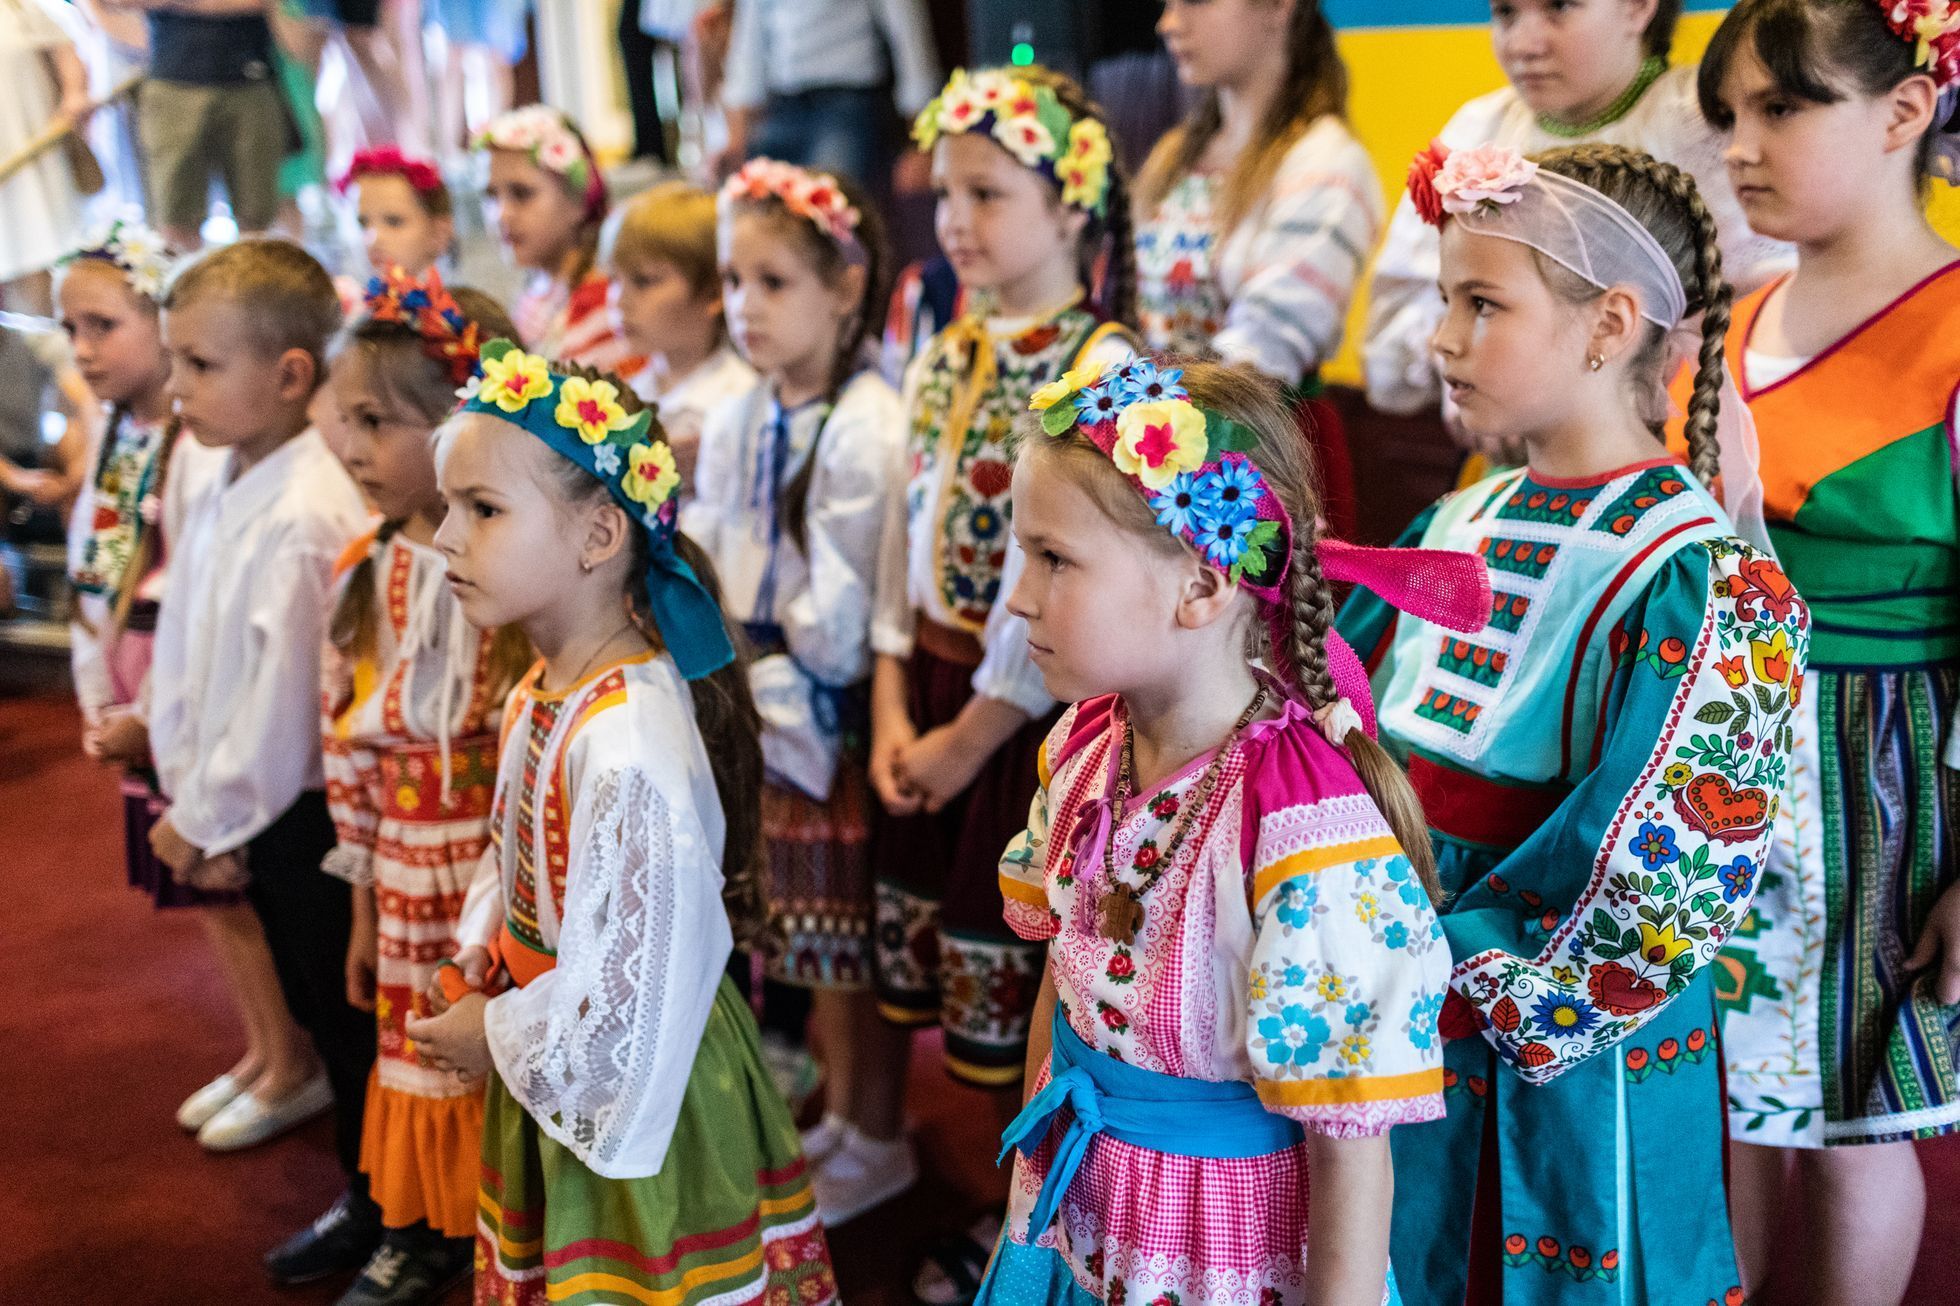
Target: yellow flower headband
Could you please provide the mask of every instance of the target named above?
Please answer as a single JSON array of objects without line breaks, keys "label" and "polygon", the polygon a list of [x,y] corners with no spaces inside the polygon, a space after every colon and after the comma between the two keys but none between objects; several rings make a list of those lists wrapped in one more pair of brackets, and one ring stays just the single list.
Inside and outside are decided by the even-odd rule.
[{"label": "yellow flower headband", "polygon": [[1105,213],[1110,189],[1111,142],[1104,124],[1093,117],[1074,117],[1050,86],[1032,83],[1004,69],[986,69],[972,74],[956,69],[943,90],[915,119],[911,136],[920,150],[928,153],[942,136],[985,131],[1022,164],[1056,183],[1065,204],[1099,217]]}]

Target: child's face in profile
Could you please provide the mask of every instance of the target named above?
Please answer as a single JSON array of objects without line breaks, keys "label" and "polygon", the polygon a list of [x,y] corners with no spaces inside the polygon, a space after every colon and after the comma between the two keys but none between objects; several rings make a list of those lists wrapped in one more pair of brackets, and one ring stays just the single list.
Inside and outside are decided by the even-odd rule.
[{"label": "child's face in profile", "polygon": [[1627,88],[1644,53],[1644,30],[1654,11],[1654,0],[1494,0],[1491,9],[1494,50],[1509,82],[1533,111],[1577,121],[1601,110]]},{"label": "child's face in profile", "polygon": [[635,354],[694,357],[711,352],[718,337],[722,303],[717,289],[711,287],[706,294],[698,293],[680,268],[665,259],[652,258],[617,266],[609,287],[609,310],[616,326]]},{"label": "child's face in profile", "polygon": [[207,294],[163,313],[163,337],[172,363],[168,390],[178,414],[201,444],[213,447],[230,447],[261,439],[270,434],[290,435],[305,427],[305,408],[314,390],[312,361],[299,349],[273,355],[253,333],[251,317],[233,300]]},{"label": "child's face in profile", "polygon": [[423,275],[448,249],[454,237],[453,218],[431,216],[407,178],[391,174],[364,176],[356,185],[357,218],[370,268],[379,275],[398,265],[413,275]]},{"label": "child's face in profile", "polygon": [[486,414],[468,413],[452,419],[438,433],[436,461],[439,488],[448,510],[434,540],[447,559],[448,581],[468,621],[482,629],[524,624],[588,581],[579,564],[578,504],[567,504],[551,463],[559,457],[528,431]]},{"label": "child's face in profile", "polygon": [[577,246],[586,219],[583,200],[573,195],[563,178],[532,163],[527,156],[510,150],[491,150],[489,179],[485,193],[493,211],[500,236],[513,262],[521,267],[558,273],[568,254]]},{"label": "child's face in profile", "polygon": [[389,521],[405,522],[418,516],[431,523],[440,522],[444,511],[436,480],[430,422],[402,407],[400,400],[383,394],[371,348],[357,341],[342,349],[331,368],[328,387],[341,431],[341,459],[373,508]]},{"label": "child's face in profile", "polygon": [[78,371],[98,401],[111,404],[130,404],[156,393],[169,377],[169,362],[164,350],[159,311],[131,287],[123,271],[100,259],[83,259],[71,264],[61,277],[57,302],[61,325],[70,342]]}]

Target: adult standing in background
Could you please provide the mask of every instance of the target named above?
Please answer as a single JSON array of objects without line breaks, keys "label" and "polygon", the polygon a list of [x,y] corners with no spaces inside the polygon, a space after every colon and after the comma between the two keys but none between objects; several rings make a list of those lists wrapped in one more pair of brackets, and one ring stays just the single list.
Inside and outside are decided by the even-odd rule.
[{"label": "adult standing in background", "polygon": [[1194,109],[1154,148],[1135,187],[1140,326],[1148,346],[1247,364],[1288,387],[1315,458],[1325,514],[1333,535],[1353,539],[1355,522],[1354,475],[1337,410],[1319,397],[1319,371],[1339,348],[1351,299],[1381,227],[1385,206],[1372,162],[1346,122],[1347,76],[1330,23],[1315,0],[1169,0],[1157,26],[1184,84],[1202,92]]},{"label": "adult standing in background", "polygon": [[939,93],[942,78],[922,0],[740,0],[736,7],[722,90],[730,136],[716,163],[724,174],[751,155],[769,157],[817,170],[848,175],[880,194],[889,188],[894,107],[909,120]]},{"label": "adult standing in background", "polygon": [[[0,0],[0,72],[10,89],[0,95],[0,162],[11,158],[52,125],[81,125],[89,106],[87,79],[66,6],[54,0]],[[74,242],[82,220],[80,201],[66,150],[56,146],[0,184],[0,291],[0,307],[48,316],[53,309],[48,268]]]}]

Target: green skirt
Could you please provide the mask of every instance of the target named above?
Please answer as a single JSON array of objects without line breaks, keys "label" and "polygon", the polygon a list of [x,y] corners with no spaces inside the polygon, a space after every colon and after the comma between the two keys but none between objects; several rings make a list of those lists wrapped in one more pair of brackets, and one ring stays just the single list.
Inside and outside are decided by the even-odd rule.
[{"label": "green skirt", "polygon": [[793,1122],[761,1062],[757,1029],[731,981],[722,979],[686,1089],[676,1129],[660,1174],[641,1180],[602,1178],[542,1131],[496,1075],[490,1076],[483,1141],[475,1297],[478,1304],[590,1303],[686,1306],[705,1301],[810,1306],[835,1300],[836,1285]]}]

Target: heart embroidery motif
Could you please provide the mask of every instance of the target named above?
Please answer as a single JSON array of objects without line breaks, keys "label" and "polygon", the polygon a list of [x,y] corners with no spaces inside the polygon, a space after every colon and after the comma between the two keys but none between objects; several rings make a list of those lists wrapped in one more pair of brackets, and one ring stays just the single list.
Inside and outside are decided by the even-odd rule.
[{"label": "heart embroidery motif", "polygon": [[1656,985],[1626,967],[1614,962],[1604,962],[1594,967],[1588,977],[1588,987],[1596,1005],[1614,1015],[1631,1015],[1646,1010],[1661,1001],[1665,995]]},{"label": "heart embroidery motif", "polygon": [[1726,778],[1716,773],[1705,773],[1695,777],[1676,793],[1674,799],[1676,810],[1687,823],[1710,839],[1721,842],[1739,842],[1758,835],[1767,823],[1770,811],[1769,797],[1764,789],[1757,787],[1735,790]]}]

